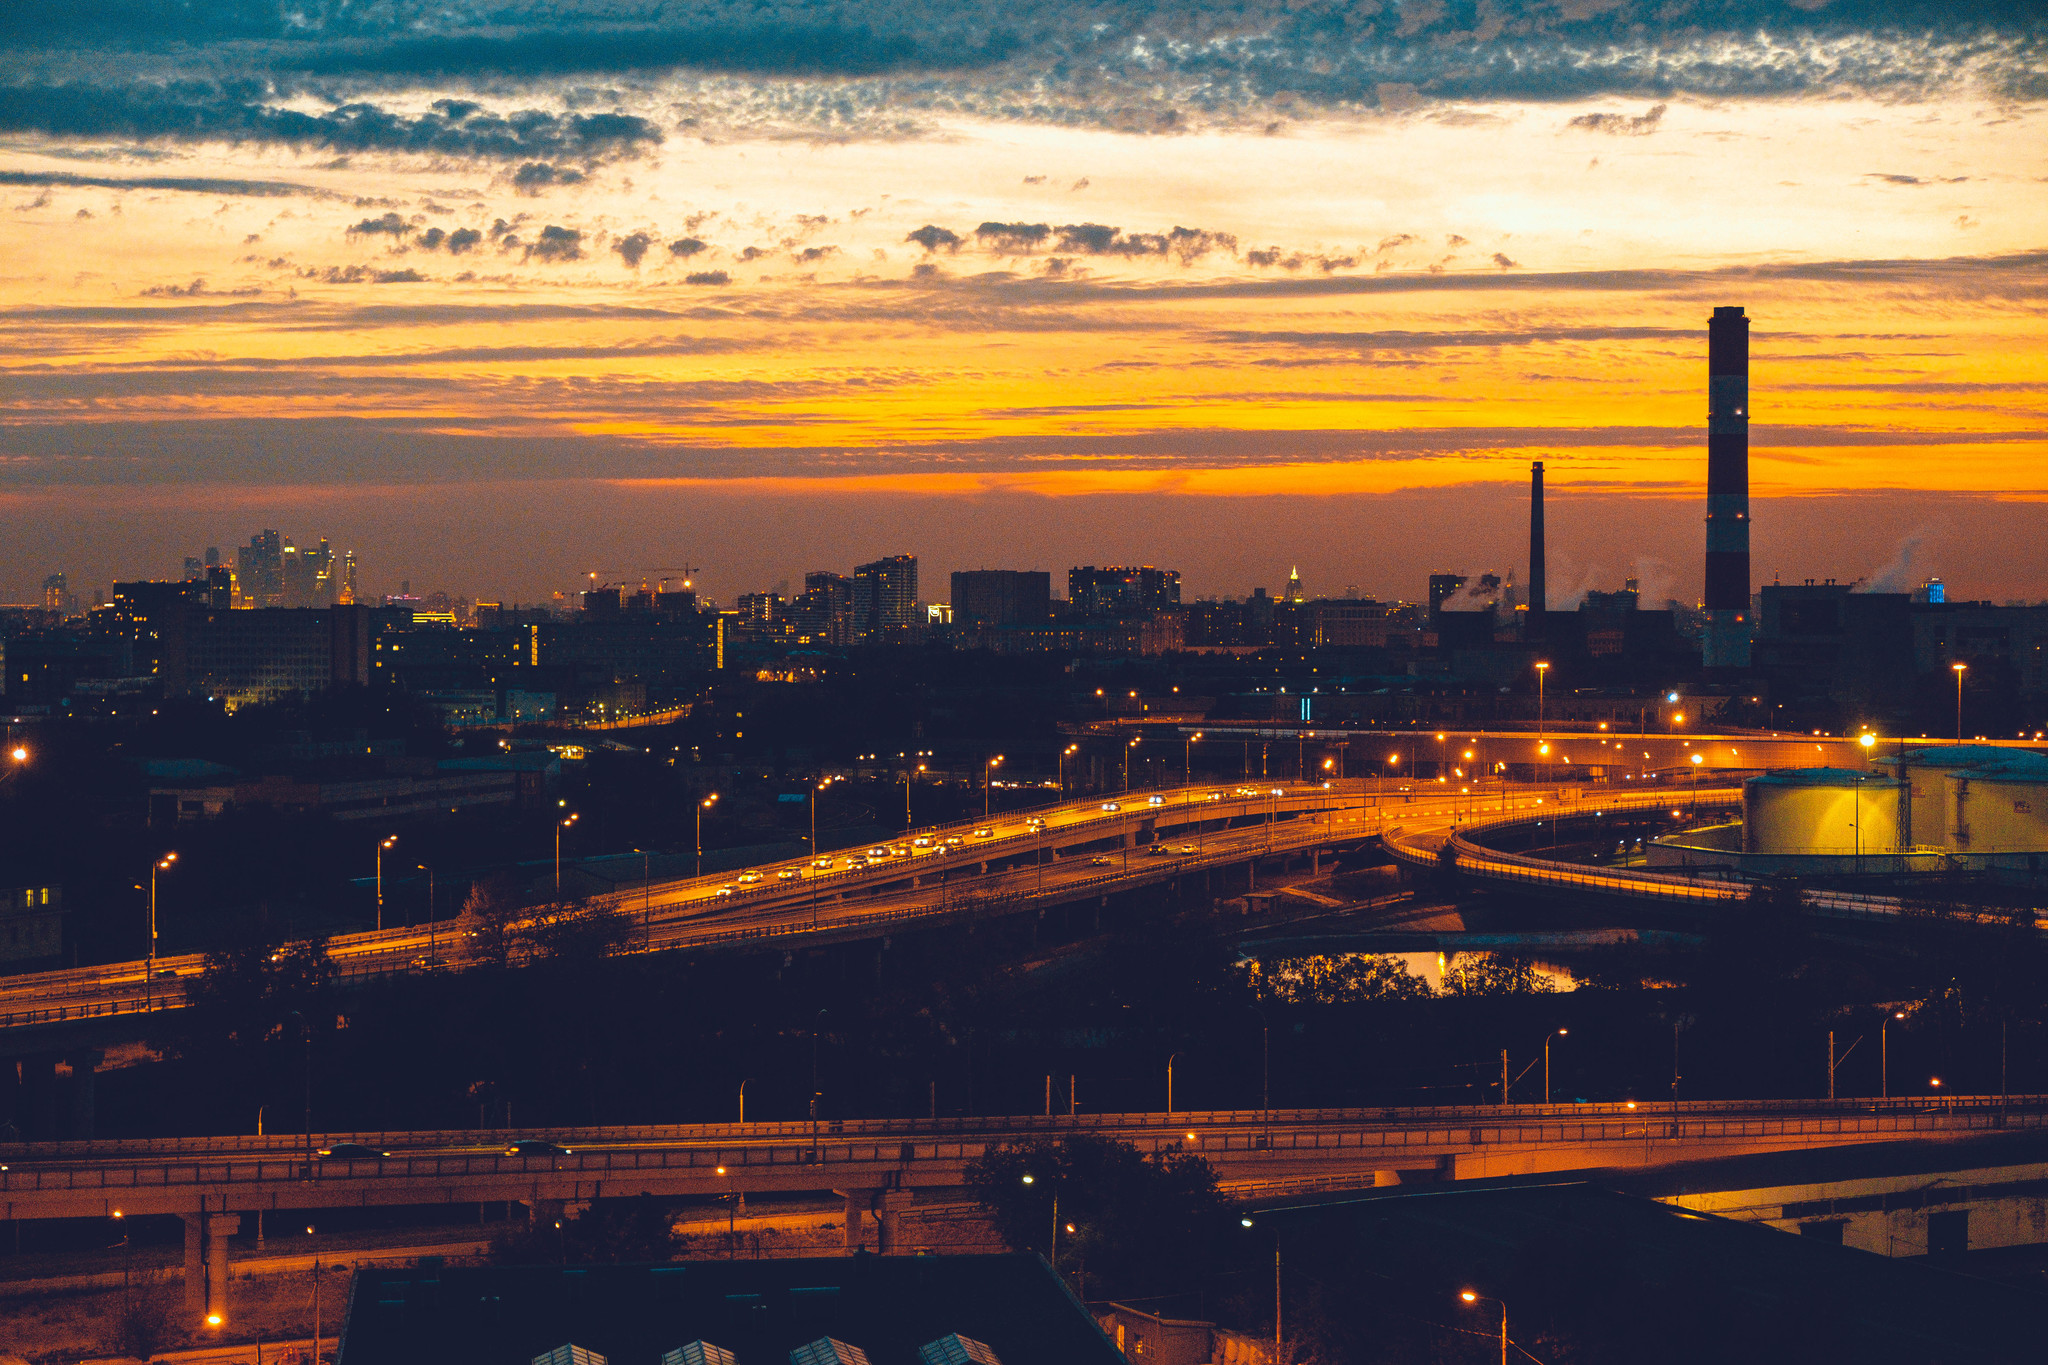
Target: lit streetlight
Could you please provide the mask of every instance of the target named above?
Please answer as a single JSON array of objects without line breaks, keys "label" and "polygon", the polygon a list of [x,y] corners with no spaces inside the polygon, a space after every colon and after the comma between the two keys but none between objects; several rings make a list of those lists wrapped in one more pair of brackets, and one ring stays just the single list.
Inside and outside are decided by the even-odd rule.
[{"label": "lit streetlight", "polygon": [[381,931],[384,906],[384,899],[382,887],[382,855],[398,843],[398,838],[395,834],[380,841],[376,850],[376,928]]},{"label": "lit streetlight", "polygon": [[1481,1302],[1493,1302],[1500,1308],[1500,1359],[1503,1365],[1507,1365],[1509,1344],[1507,1321],[1507,1307],[1503,1301],[1478,1294],[1470,1289],[1461,1292],[1460,1299],[1467,1304],[1475,1304]]},{"label": "lit streetlight", "polygon": [[1061,753],[1058,760],[1060,792],[1063,798],[1066,790],[1066,780],[1064,774],[1064,764],[1067,759],[1077,753],[1079,744],[1070,744]]},{"label": "lit streetlight", "polygon": [[1545,1036],[1544,1043],[1544,1102],[1547,1106],[1551,1102],[1550,1042],[1553,1037],[1568,1036],[1568,1029],[1561,1028]]},{"label": "lit streetlight", "polygon": [[172,850],[153,863],[150,876],[149,925],[150,935],[145,996],[147,1009],[153,1002],[153,989],[157,973],[156,966],[158,937],[157,918],[157,879],[160,872],[171,870],[177,862],[178,854]]},{"label": "lit streetlight", "polygon": [[1956,677],[1956,737],[1959,744],[1963,739],[1962,708],[1964,675],[1968,668],[1967,664],[1959,662],[1951,665]]},{"label": "lit streetlight", "polygon": [[558,899],[562,888],[562,832],[572,826],[580,817],[579,813],[572,813],[557,821],[555,832],[555,871],[554,882],[555,893]]},{"label": "lit streetlight", "polygon": [[1904,1011],[1891,1011],[1881,1024],[1881,1098],[1888,1098],[1889,1069],[1888,1064],[1888,1024],[1896,1020],[1903,1021],[1907,1017]]},{"label": "lit streetlight", "polygon": [[[1052,1236],[1050,1262],[1052,1269],[1057,1273],[1058,1240],[1060,1229],[1060,1223],[1058,1211],[1058,1194],[1056,1182],[1052,1189]],[[1035,1184],[1035,1177],[1027,1172],[1022,1178],[1022,1183],[1028,1186]]]},{"label": "lit streetlight", "polygon": [[993,769],[1001,764],[1004,760],[1004,756],[1000,754],[984,761],[984,818],[988,819],[990,812],[990,793]]},{"label": "lit streetlight", "polygon": [[1191,785],[1191,749],[1192,743],[1203,738],[1202,732],[1197,732],[1187,738],[1184,744],[1184,786]]},{"label": "lit streetlight", "polygon": [[[720,798],[715,792],[696,803],[695,822],[695,876],[701,877],[703,848],[702,841],[702,816],[704,811],[712,807]],[[815,813],[814,811],[813,844],[815,853]],[[558,891],[559,889],[559,868],[558,870]]]},{"label": "lit streetlight", "polygon": [[1125,745],[1124,756],[1124,762],[1123,791],[1128,792],[1130,788],[1129,769],[1130,750],[1136,747],[1141,741],[1137,738],[1133,738]]},{"label": "lit streetlight", "polygon": [[1546,661],[1538,661],[1534,666],[1537,673],[1539,689],[1539,747],[1543,744],[1545,733],[1545,681],[1547,672],[1551,665]]}]

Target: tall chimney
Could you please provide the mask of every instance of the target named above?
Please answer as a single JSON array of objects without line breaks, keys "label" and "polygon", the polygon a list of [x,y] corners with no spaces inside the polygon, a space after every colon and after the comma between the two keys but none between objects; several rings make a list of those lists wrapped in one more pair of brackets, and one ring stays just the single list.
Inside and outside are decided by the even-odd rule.
[{"label": "tall chimney", "polygon": [[1531,481],[1528,605],[1528,627],[1531,634],[1540,634],[1546,621],[1547,602],[1546,594],[1544,498],[1544,464],[1538,460],[1532,464]]},{"label": "tall chimney", "polygon": [[1709,324],[1709,423],[1704,605],[1707,615],[1702,662],[1707,669],[1747,669],[1751,664],[1750,581],[1750,532],[1747,473],[1748,439],[1748,356],[1749,322],[1742,307],[1716,307]]}]

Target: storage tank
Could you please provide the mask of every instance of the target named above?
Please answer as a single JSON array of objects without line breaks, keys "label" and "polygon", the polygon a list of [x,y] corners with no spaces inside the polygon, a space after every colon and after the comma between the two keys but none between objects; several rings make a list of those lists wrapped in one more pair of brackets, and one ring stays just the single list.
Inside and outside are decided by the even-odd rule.
[{"label": "storage tank", "polygon": [[1900,848],[1907,786],[1897,779],[1847,768],[1781,769],[1744,782],[1743,848],[1745,853],[1850,855],[1895,852]]},{"label": "storage tank", "polygon": [[1976,854],[2048,852],[2048,761],[2028,752],[2015,761],[1951,772],[1943,775],[1950,845],[1956,851]]},{"label": "storage tank", "polygon": [[1911,784],[1901,842],[1906,845],[1953,847],[1954,797],[1946,776],[1950,772],[1994,766],[2002,768],[2015,763],[2037,765],[2048,774],[2048,758],[2033,751],[1978,744],[1953,744],[1909,748],[1902,754],[1876,754],[1871,759],[1872,768]]}]

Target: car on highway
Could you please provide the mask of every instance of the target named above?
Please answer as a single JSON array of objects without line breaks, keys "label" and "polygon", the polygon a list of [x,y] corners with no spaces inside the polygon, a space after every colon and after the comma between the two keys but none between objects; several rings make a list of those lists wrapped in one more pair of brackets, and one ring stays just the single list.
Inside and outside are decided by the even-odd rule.
[{"label": "car on highway", "polygon": [[391,1157],[391,1152],[374,1148],[361,1143],[343,1142],[318,1150],[317,1155],[321,1160],[380,1160]]},{"label": "car on highway", "polygon": [[905,857],[910,855],[910,849],[906,846],[893,846],[888,850],[889,856],[896,857]]},{"label": "car on highway", "polygon": [[878,860],[890,856],[890,850],[884,846],[874,846],[866,851],[866,856],[872,860]]},{"label": "car on highway", "polygon": [[1163,806],[1166,802],[1165,796],[1155,794],[1148,798],[1148,805],[1155,807]]},{"label": "car on highway", "polygon": [[572,1150],[549,1141],[541,1139],[521,1139],[512,1143],[505,1148],[504,1154],[509,1156],[562,1155],[572,1154]]},{"label": "car on highway", "polygon": [[1178,848],[1178,853],[1182,855],[1192,855],[1197,853],[1197,848],[1193,845],[1183,844]]},{"label": "car on highway", "polygon": [[964,842],[961,836],[953,835],[943,837],[943,844],[946,848],[951,849],[960,847]]},{"label": "car on highway", "polygon": [[986,839],[994,836],[996,830],[991,826],[982,826],[977,828],[972,831],[973,837],[979,839]]},{"label": "car on highway", "polygon": [[919,836],[912,841],[912,846],[919,849],[928,849],[934,846],[935,840],[930,836]]},{"label": "car on highway", "polygon": [[1104,812],[1113,813],[1120,812],[1122,808],[1120,804],[1112,801],[1102,803],[1100,809]]},{"label": "car on highway", "polygon": [[413,968],[425,971],[438,971],[448,968],[450,964],[447,959],[436,955],[424,955],[414,959],[412,963]]},{"label": "car on highway", "polygon": [[831,870],[834,861],[830,856],[813,859],[810,864],[813,869],[822,870]]},{"label": "car on highway", "polygon": [[873,860],[867,857],[859,855],[853,855],[844,859],[844,867],[849,870],[857,870],[865,868],[870,865]]},{"label": "car on highway", "polygon": [[1029,828],[1036,830],[1043,830],[1046,826],[1046,822],[1044,818],[1040,817],[1030,817],[1025,820],[1025,825]]},{"label": "car on highway", "polygon": [[752,885],[760,883],[763,879],[762,874],[756,871],[748,871],[739,875],[736,880],[739,885]]},{"label": "car on highway", "polygon": [[1113,861],[1108,855],[1097,855],[1089,859],[1089,866],[1110,866]]},{"label": "car on highway", "polygon": [[1224,793],[1220,791],[1211,791],[1206,794],[1206,800],[1213,801],[1219,801],[1224,799]]},{"label": "car on highway", "polygon": [[776,875],[778,880],[785,881],[801,877],[801,870],[796,868],[779,869]]},{"label": "car on highway", "polygon": [[1154,843],[1147,846],[1146,851],[1149,856],[1166,856],[1170,851],[1168,846],[1162,843]]},{"label": "car on highway", "polygon": [[728,898],[733,897],[736,893],[736,887],[728,884],[717,889],[713,895],[717,898]]}]

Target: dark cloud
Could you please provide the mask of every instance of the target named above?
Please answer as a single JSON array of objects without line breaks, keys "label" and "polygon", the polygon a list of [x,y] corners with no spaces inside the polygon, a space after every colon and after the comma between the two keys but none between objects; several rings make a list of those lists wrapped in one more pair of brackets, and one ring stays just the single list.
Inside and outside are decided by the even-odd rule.
[{"label": "dark cloud", "polygon": [[680,259],[687,259],[708,249],[708,244],[701,240],[693,237],[686,237],[671,242],[668,247],[671,256]]},{"label": "dark cloud", "polygon": [[795,253],[795,259],[802,263],[815,263],[838,253],[839,247],[831,245],[822,245],[805,248]]},{"label": "dark cloud", "polygon": [[548,156],[590,159],[629,153],[662,142],[661,130],[644,118],[620,113],[558,114],[530,108],[500,115],[466,101],[441,100],[426,114],[400,114],[364,99],[315,113],[268,102],[274,95],[255,80],[214,85],[180,80],[173,84],[128,86],[85,83],[0,85],[0,131],[97,138],[263,141],[346,152],[389,151],[512,159]]},{"label": "dark cloud", "polygon": [[330,192],[309,186],[282,182],[196,177],[141,177],[88,176],[59,172],[0,171],[0,186],[90,187],[123,190],[158,190],[244,197],[275,197],[290,196],[335,197]]},{"label": "dark cloud", "polygon": [[298,273],[301,278],[329,284],[356,284],[360,283],[383,284],[424,282],[427,277],[412,269],[379,269],[358,264],[343,267],[303,268]]},{"label": "dark cloud", "polygon": [[1186,264],[1211,252],[1222,251],[1234,254],[1238,245],[1236,237],[1230,234],[1176,226],[1167,233],[1146,233],[1126,234],[1120,228],[1092,223],[1063,225],[1054,230],[1058,236],[1054,250],[1090,255],[1113,255],[1129,257],[1171,256]]},{"label": "dark cloud", "polygon": [[[415,230],[415,225],[406,221],[401,215],[394,211],[385,214],[378,218],[366,218],[346,230],[350,236],[387,235],[402,239]],[[427,243],[430,250],[434,243]]]},{"label": "dark cloud", "polygon": [[629,267],[637,269],[653,242],[653,238],[645,232],[637,232],[614,242],[613,249]]},{"label": "dark cloud", "polygon": [[1491,257],[1492,262],[1498,267],[1503,270],[1517,267],[1519,263],[1512,259],[1502,252],[1494,252]]},{"label": "dark cloud", "polygon": [[574,261],[582,258],[582,233],[578,230],[552,225],[544,227],[538,239],[525,247],[524,259],[553,262]]},{"label": "dark cloud", "polygon": [[684,283],[692,285],[721,286],[731,284],[731,278],[726,271],[717,271],[697,272],[686,275]]},{"label": "dark cloud", "polygon": [[141,291],[141,297],[160,298],[192,298],[204,296],[215,297],[242,298],[260,296],[263,291],[259,288],[249,287],[225,291],[211,290],[203,278],[196,278],[188,284],[152,286]]},{"label": "dark cloud", "polygon": [[920,245],[928,253],[939,251],[957,252],[964,240],[951,230],[934,225],[928,224],[906,235],[906,240]]},{"label": "dark cloud", "polygon": [[462,228],[451,231],[447,239],[447,249],[452,254],[463,254],[481,243],[483,236],[482,231],[471,228]]},{"label": "dark cloud", "polygon": [[557,166],[542,162],[530,162],[520,166],[511,178],[515,190],[522,195],[535,196],[552,187],[580,184],[587,178],[584,173],[573,168]]},{"label": "dark cloud", "polygon": [[1043,223],[1013,223],[983,222],[975,231],[977,241],[993,250],[1009,254],[1020,254],[1032,251],[1045,242],[1051,234],[1050,225]]},{"label": "dark cloud", "polygon": [[1667,104],[1658,103],[1639,116],[1600,112],[1577,116],[1569,120],[1567,127],[1587,131],[1626,136],[1642,136],[1655,132],[1667,111]]}]

